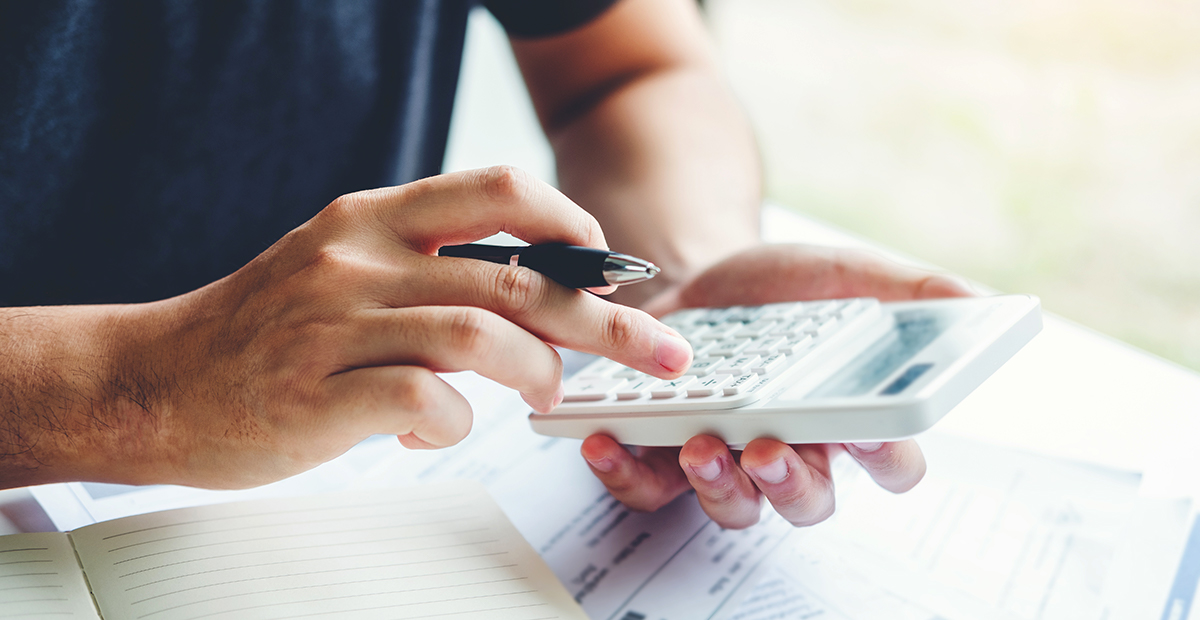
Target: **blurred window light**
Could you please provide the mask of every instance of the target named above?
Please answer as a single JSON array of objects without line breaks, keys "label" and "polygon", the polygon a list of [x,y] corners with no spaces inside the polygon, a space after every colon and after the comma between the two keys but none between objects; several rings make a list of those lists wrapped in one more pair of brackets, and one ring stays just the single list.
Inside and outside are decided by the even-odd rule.
[{"label": "blurred window light", "polygon": [[1005,291],[1037,293],[1048,309],[1200,371],[1200,3],[1186,0],[707,0],[708,15],[729,78],[758,129],[766,169],[768,197]]}]

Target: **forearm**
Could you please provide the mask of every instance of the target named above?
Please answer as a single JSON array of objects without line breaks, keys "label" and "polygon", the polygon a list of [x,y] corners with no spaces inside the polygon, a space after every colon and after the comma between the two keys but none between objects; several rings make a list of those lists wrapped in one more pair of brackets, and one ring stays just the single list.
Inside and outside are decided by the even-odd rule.
[{"label": "forearm", "polygon": [[136,361],[128,348],[127,317],[135,306],[79,306],[0,309],[0,488],[73,480],[138,482],[141,476],[127,466],[131,463],[154,464],[148,457],[160,420],[151,406],[158,388],[130,370]]},{"label": "forearm", "polygon": [[549,132],[559,163],[559,182],[564,192],[599,218],[613,249],[653,260],[664,272],[653,282],[620,290],[618,300],[635,304],[676,283],[685,281],[706,267],[759,241],[760,165],[748,123],[713,69],[702,66],[686,66],[638,77],[613,91],[568,123]]}]

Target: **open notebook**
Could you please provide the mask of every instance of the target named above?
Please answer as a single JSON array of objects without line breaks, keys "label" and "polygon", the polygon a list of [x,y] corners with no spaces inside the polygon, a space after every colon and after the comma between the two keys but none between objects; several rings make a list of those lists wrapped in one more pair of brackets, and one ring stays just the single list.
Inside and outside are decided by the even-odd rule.
[{"label": "open notebook", "polygon": [[335,618],[351,620],[414,619],[504,620],[587,619],[581,609],[477,482],[457,482],[424,487],[207,506],[140,515],[86,526],[69,533],[22,534],[0,537],[0,618],[157,620]]}]

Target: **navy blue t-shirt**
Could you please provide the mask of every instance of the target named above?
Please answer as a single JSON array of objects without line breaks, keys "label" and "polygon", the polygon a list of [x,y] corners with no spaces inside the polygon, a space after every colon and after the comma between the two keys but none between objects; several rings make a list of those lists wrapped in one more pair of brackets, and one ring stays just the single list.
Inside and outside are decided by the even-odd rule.
[{"label": "navy blue t-shirt", "polygon": [[[461,56],[466,20],[473,0],[249,1],[32,0],[0,3],[0,306],[149,301],[187,292],[230,274],[340,195],[363,189],[408,182],[440,171]],[[579,26],[602,12],[613,0],[485,0],[485,4],[514,36],[534,37],[555,34]]]}]

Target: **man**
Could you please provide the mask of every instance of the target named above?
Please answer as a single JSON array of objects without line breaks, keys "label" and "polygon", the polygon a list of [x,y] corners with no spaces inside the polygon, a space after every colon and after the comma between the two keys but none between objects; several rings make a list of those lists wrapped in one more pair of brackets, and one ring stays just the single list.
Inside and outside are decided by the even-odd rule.
[{"label": "man", "polygon": [[[468,403],[433,373],[471,369],[520,391],[533,408],[546,412],[561,401],[561,362],[550,344],[596,353],[662,378],[677,377],[691,364],[689,345],[651,317],[680,307],[865,295],[888,299],[965,294],[952,280],[858,254],[800,246],[762,247],[758,234],[759,172],[750,131],[721,80],[696,7],[691,0],[486,2],[505,25],[544,128],[557,154],[562,193],[509,167],[434,176],[440,163],[469,2],[423,0],[387,3],[28,3],[0,7],[0,115],[0,278],[0,412],[0,473],[6,486],[73,480],[242,487],[274,481],[331,459],[372,433],[394,433],[407,448],[437,448],[458,442],[471,428]],[[845,448],[884,488],[904,492],[920,479],[925,465],[914,442],[852,446],[794,446],[758,439],[736,457],[715,437],[696,437],[680,450],[628,451],[607,436],[585,440],[582,455],[613,494],[634,509],[654,510],[690,486],[712,518],[728,528],[755,523],[761,495],[795,525],[815,523],[833,512],[829,457]],[[652,260],[664,269],[659,279],[603,298],[566,289],[526,269],[435,256],[439,246],[475,241],[501,230],[533,243],[554,241],[615,249]]]}]

